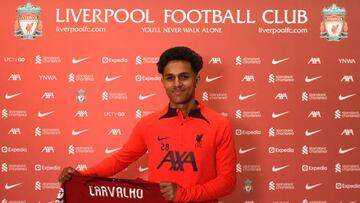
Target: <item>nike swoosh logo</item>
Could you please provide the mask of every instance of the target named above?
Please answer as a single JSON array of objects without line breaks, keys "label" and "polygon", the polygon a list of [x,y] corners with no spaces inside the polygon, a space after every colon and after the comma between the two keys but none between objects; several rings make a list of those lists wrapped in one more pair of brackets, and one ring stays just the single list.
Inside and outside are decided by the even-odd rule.
[{"label": "nike swoosh logo", "polygon": [[89,130],[87,129],[79,131],[73,130],[72,131],[72,135],[75,136],[85,132]]},{"label": "nike swoosh logo", "polygon": [[310,185],[306,184],[305,187],[306,190],[310,190],[315,188],[321,185],[322,185],[322,183],[318,183],[320,184]]},{"label": "nike swoosh logo", "polygon": [[312,131],[306,130],[305,132],[305,136],[310,136],[315,134],[323,130],[321,129],[319,130]]},{"label": "nike swoosh logo", "polygon": [[272,169],[273,172],[277,172],[286,168],[290,166],[288,165],[284,165],[286,166],[278,167],[273,166]]},{"label": "nike swoosh logo", "polygon": [[275,65],[283,62],[289,59],[290,58],[287,58],[279,60],[272,59],[272,64]]},{"label": "nike swoosh logo", "polygon": [[123,76],[121,75],[116,76],[112,77],[109,77],[108,74],[105,78],[106,83],[107,82],[110,82],[119,78]]},{"label": "nike swoosh logo", "polygon": [[144,100],[155,95],[157,94],[151,94],[143,96],[141,93],[139,96],[139,100]]},{"label": "nike swoosh logo", "polygon": [[322,77],[323,76],[319,76],[311,78],[310,79],[307,75],[305,78],[305,82],[308,83],[309,83]]},{"label": "nike swoosh logo", "polygon": [[219,76],[211,78],[210,79],[207,75],[206,80],[206,82],[211,82],[218,79],[223,77],[224,76]]},{"label": "nike swoosh logo", "polygon": [[121,149],[123,147],[119,147],[119,148],[110,149],[106,148],[105,151],[106,154],[110,154]]},{"label": "nike swoosh logo", "polygon": [[157,138],[158,141],[160,141],[170,138],[169,136],[165,137],[162,137],[162,139],[159,135]]},{"label": "nike swoosh logo", "polygon": [[6,182],[5,187],[6,188],[4,189],[9,190],[22,184],[23,183],[12,184],[14,185],[8,185]]},{"label": "nike swoosh logo", "polygon": [[272,118],[277,118],[282,116],[290,112],[287,112],[289,111],[281,113],[276,114],[274,111],[272,114]]},{"label": "nike swoosh logo", "polygon": [[347,149],[345,149],[339,148],[339,154],[344,154],[349,152],[357,148],[355,147]]},{"label": "nike swoosh logo", "polygon": [[340,101],[346,100],[347,99],[356,95],[357,94],[346,95],[348,96],[343,96],[340,94],[338,98]]},{"label": "nike swoosh logo", "polygon": [[8,93],[6,93],[5,98],[6,99],[8,100],[13,98],[22,94],[22,91],[21,93],[17,93],[12,95],[8,95]]},{"label": "nike swoosh logo", "polygon": [[239,154],[244,154],[253,150],[257,148],[255,147],[253,148],[251,148],[243,150],[241,147],[239,150]]},{"label": "nike swoosh logo", "polygon": [[253,94],[248,95],[246,96],[242,96],[240,93],[239,100],[244,100],[249,98],[257,94],[255,93]]},{"label": "nike swoosh logo", "polygon": [[39,118],[44,117],[51,114],[55,112],[56,111],[52,111],[44,113],[38,112],[38,117],[41,117]]},{"label": "nike swoosh logo", "polygon": [[72,61],[73,64],[76,64],[88,59],[88,57],[80,59],[77,59],[73,58]]},{"label": "nike swoosh logo", "polygon": [[148,167],[144,167],[144,168],[141,166],[139,166],[139,170],[138,168],[139,172],[143,172],[149,169]]}]

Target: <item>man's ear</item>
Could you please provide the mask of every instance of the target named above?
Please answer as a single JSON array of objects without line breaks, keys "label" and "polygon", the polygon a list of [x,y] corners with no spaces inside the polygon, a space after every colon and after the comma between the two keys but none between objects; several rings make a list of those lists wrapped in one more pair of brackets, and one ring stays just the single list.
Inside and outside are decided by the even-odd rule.
[{"label": "man's ear", "polygon": [[195,86],[196,88],[200,80],[200,75],[198,74],[196,77]]}]

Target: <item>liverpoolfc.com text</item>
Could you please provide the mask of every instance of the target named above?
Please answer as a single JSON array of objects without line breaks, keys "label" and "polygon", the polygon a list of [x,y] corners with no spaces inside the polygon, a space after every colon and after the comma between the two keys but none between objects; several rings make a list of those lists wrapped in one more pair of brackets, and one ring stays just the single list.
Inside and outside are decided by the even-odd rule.
[{"label": "liverpoolfc.com text", "polygon": [[306,28],[291,28],[287,27],[281,28],[265,28],[259,27],[258,29],[258,33],[271,34],[301,34],[308,33],[308,29]]},{"label": "liverpoolfc.com text", "polygon": [[66,27],[56,26],[56,32],[73,33],[95,33],[106,32],[106,28],[104,27],[90,27],[86,26],[78,27]]}]

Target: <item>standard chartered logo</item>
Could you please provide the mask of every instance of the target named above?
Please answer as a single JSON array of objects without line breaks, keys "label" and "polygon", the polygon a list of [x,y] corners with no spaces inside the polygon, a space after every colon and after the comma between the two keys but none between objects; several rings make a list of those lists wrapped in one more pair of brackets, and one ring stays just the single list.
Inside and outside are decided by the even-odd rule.
[{"label": "standard chartered logo", "polygon": [[136,59],[136,65],[141,65],[142,63],[142,57],[141,56],[137,56]]},{"label": "standard chartered logo", "polygon": [[275,129],[274,128],[270,128],[269,131],[269,136],[271,137],[275,136]]},{"label": "standard chartered logo", "polygon": [[241,65],[242,65],[242,58],[239,56],[237,56],[235,60],[235,64],[236,66]]},{"label": "standard chartered logo", "polygon": [[41,188],[41,184],[40,181],[36,181],[35,184],[35,190],[39,190],[40,192]]},{"label": "standard chartered logo", "polygon": [[6,163],[4,163],[3,162],[1,171],[4,172],[8,172],[8,167]]},{"label": "standard chartered logo", "polygon": [[135,118],[137,119],[141,119],[142,117],[142,111],[139,109],[137,109],[135,113]]},{"label": "standard chartered logo", "polygon": [[75,154],[75,147],[72,145],[71,144],[68,148],[68,153],[71,154]]},{"label": "standard chartered logo", "polygon": [[303,92],[302,95],[302,101],[308,101],[308,93],[307,92]]},{"label": "standard chartered logo", "polygon": [[37,55],[35,59],[35,64],[41,64],[42,63],[42,59],[40,55]]},{"label": "standard chartered logo", "polygon": [[270,181],[269,184],[269,191],[275,191],[275,182],[274,181]]},{"label": "standard chartered logo", "polygon": [[237,119],[241,119],[242,118],[242,114],[241,110],[236,110],[235,117]]},{"label": "standard chartered logo", "polygon": [[341,111],[339,109],[335,111],[335,119],[341,119]]},{"label": "standard chartered logo", "polygon": [[8,118],[8,113],[6,109],[3,109],[2,112],[2,118]]},{"label": "standard chartered logo", "polygon": [[41,136],[42,132],[41,134],[41,129],[42,128],[39,127],[35,128],[35,136]]},{"label": "standard chartered logo", "polygon": [[241,173],[242,171],[242,166],[239,162],[236,166],[236,172]]},{"label": "standard chartered logo", "polygon": [[70,73],[68,79],[69,84],[70,83],[73,82],[74,84],[75,80],[75,74],[74,73]]},{"label": "standard chartered logo", "polygon": [[202,100],[204,101],[208,101],[209,99],[209,94],[206,92],[205,91],[202,95]]},{"label": "standard chartered logo", "polygon": [[342,172],[342,168],[340,163],[337,163],[335,166],[335,173],[341,173]]},{"label": "standard chartered logo", "polygon": [[305,144],[302,148],[302,154],[304,155],[308,155],[308,148]]},{"label": "standard chartered logo", "polygon": [[107,91],[104,91],[102,94],[102,100],[104,101],[108,101],[109,100],[109,96]]},{"label": "standard chartered logo", "polygon": [[275,78],[274,74],[270,74],[268,78],[268,83],[275,83]]}]

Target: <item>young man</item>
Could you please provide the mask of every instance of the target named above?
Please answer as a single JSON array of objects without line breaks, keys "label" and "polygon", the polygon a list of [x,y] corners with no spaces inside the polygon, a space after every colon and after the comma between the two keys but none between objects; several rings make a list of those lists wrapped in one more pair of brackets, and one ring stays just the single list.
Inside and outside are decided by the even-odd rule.
[{"label": "young man", "polygon": [[[167,201],[182,202],[196,202],[200,201],[217,202],[217,199],[230,193],[234,190],[236,183],[235,165],[236,159],[236,153],[231,128],[228,121],[222,116],[195,100],[195,90],[200,78],[199,73],[203,64],[202,57],[187,47],[175,47],[167,50],[161,55],[158,64],[158,71],[162,76],[162,83],[170,102],[167,107],[141,119],[135,127],[127,143],[116,153],[90,169],[81,173],[82,175],[101,176],[112,176],[125,168],[148,151],[149,181],[160,183],[160,189],[163,196]],[[80,173],[68,166],[59,176],[60,183],[69,180],[73,174]]]}]

